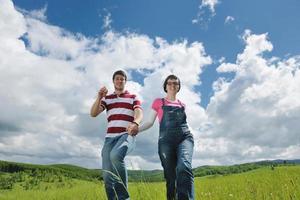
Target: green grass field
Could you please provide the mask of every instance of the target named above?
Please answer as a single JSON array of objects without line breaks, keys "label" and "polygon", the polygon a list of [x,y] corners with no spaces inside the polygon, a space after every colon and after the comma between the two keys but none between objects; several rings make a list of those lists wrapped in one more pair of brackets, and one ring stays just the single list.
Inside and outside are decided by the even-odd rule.
[{"label": "green grass field", "polygon": [[[225,200],[229,199],[244,200],[300,200],[300,165],[296,166],[286,166],[276,167],[274,171],[267,167],[243,173],[222,176],[218,175],[195,178],[195,191],[196,199],[203,200]],[[29,189],[24,189],[24,182],[19,182],[14,184],[12,189],[6,190],[0,190],[0,200],[48,200],[87,200],[106,199],[102,181],[96,181],[80,180],[72,178],[68,178],[63,180],[56,180],[52,182],[41,182]],[[129,190],[132,200],[161,200],[165,199],[165,182],[154,182],[150,183],[142,182],[131,182],[129,185]]]}]

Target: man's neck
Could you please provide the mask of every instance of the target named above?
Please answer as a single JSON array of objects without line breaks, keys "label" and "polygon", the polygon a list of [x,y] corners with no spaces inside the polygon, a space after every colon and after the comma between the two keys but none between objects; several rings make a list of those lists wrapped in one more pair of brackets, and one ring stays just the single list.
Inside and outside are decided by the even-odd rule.
[{"label": "man's neck", "polygon": [[115,94],[119,96],[120,94],[124,93],[124,90],[115,90]]}]

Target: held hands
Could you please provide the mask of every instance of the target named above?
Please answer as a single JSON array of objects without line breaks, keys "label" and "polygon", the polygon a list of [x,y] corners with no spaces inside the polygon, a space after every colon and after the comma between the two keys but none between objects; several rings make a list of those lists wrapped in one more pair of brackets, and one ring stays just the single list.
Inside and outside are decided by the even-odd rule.
[{"label": "held hands", "polygon": [[107,95],[108,91],[106,87],[105,86],[103,87],[98,91],[98,95],[99,99],[101,99]]},{"label": "held hands", "polygon": [[138,125],[135,123],[130,123],[127,128],[127,130],[128,134],[132,136],[136,136],[138,133]]}]

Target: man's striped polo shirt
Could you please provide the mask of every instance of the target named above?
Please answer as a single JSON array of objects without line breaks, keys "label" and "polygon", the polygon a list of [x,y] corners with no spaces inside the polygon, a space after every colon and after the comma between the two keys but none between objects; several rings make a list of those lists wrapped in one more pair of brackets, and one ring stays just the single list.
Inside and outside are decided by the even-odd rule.
[{"label": "man's striped polo shirt", "polygon": [[134,109],[137,108],[141,108],[141,103],[134,94],[130,94],[127,90],[125,92],[119,95],[115,94],[115,93],[108,95],[101,100],[101,103],[105,108],[107,112],[107,117],[108,125],[106,137],[113,137],[121,135],[125,133],[126,133],[126,129],[128,126],[128,124],[134,120]]}]

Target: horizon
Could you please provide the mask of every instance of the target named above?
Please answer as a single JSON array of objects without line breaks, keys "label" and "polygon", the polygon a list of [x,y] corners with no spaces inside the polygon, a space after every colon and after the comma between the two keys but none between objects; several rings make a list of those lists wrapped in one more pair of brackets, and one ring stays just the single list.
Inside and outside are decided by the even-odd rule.
[{"label": "horizon", "polygon": [[[283,161],[289,162],[293,162],[291,163],[286,163],[289,164],[298,164],[297,162],[300,161],[300,157],[299,159],[285,159],[267,160],[261,160],[244,163],[239,163],[227,165],[202,165],[194,167],[191,169],[195,169],[203,167],[228,167],[238,165],[250,164],[264,162],[276,162],[280,161],[285,162]],[[37,165],[47,166],[58,165],[68,165],[82,168],[90,170],[102,170],[102,168],[88,168],[78,165],[66,163],[54,163],[44,164],[32,163],[9,161],[4,160],[0,160],[1,161],[12,163],[20,164]],[[141,169],[131,169],[129,166],[128,169],[130,171],[163,171],[163,169],[145,169],[147,170]],[[292,163],[295,162],[296,161],[296,163]]]}]

